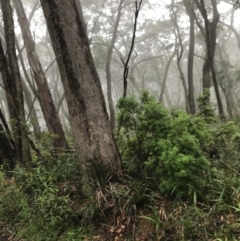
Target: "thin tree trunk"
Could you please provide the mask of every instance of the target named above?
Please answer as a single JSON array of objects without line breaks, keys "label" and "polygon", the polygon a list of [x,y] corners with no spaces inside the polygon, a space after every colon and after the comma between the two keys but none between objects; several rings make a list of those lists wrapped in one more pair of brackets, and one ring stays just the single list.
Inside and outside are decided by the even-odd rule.
[{"label": "thin tree trunk", "polygon": [[17,39],[15,36],[15,40],[16,48],[18,52],[18,57],[20,61],[25,79],[27,82],[31,90],[36,97],[39,102],[39,99],[37,91],[33,82],[30,78],[28,73],[27,72],[26,68],[22,54],[22,52],[25,47],[24,47],[20,49],[20,47]]},{"label": "thin tree trunk", "polygon": [[29,24],[21,0],[13,0],[14,4],[17,14],[22,33],[25,45],[27,52],[29,63],[32,69],[34,78],[38,88],[37,89],[40,104],[44,117],[48,130],[53,134],[57,135],[57,138],[53,138],[53,144],[55,148],[68,148],[68,146],[60,120],[50,92],[49,88],[47,84],[46,77],[44,73],[40,62],[35,49],[35,44],[30,31]]},{"label": "thin tree trunk", "polygon": [[35,109],[33,100],[31,94],[31,93],[28,88],[25,82],[22,79],[22,84],[23,92],[25,96],[26,103],[28,108],[30,117],[31,119],[31,123],[33,127],[33,131],[36,137],[41,131],[40,126],[38,120],[37,114]]},{"label": "thin tree trunk", "polygon": [[10,72],[7,59],[4,53],[4,50],[2,44],[2,40],[0,43],[0,69],[5,90],[6,97],[9,113],[9,119],[18,119],[17,110],[16,104],[13,97],[13,88],[15,88],[14,84],[12,81]]},{"label": "thin tree trunk", "polygon": [[59,113],[61,107],[65,98],[65,93],[63,92],[60,97],[57,105],[57,112]]},{"label": "thin tree trunk", "polygon": [[[152,65],[153,69],[154,69],[155,73],[156,76],[158,81],[159,81],[160,86],[161,90],[163,87],[163,83],[162,83],[160,74],[157,68],[156,69],[156,65]],[[171,108],[172,108],[173,105],[172,104],[170,96],[167,87],[164,92],[164,94],[166,98],[167,103],[170,109]],[[164,106],[163,100],[162,102],[163,106]]]},{"label": "thin tree trunk", "polygon": [[230,119],[231,117],[231,120],[234,114],[238,114],[238,109],[235,103],[234,104],[233,89],[233,81],[231,78],[228,67],[225,62],[226,61],[228,61],[229,64],[229,59],[225,60],[224,59],[222,52],[224,48],[224,44],[221,45],[221,47],[218,43],[217,46],[219,57],[221,62],[222,70],[223,68],[225,78],[224,79],[222,84],[220,81],[220,85],[225,97],[227,106],[227,111],[229,115]]},{"label": "thin tree trunk", "polygon": [[189,43],[188,62],[188,98],[190,113],[192,114],[196,114],[195,100],[194,93],[194,87],[193,74],[194,56],[195,36],[195,32],[194,15],[193,10],[194,12],[194,5],[192,2],[192,0],[183,0],[184,5],[189,16],[190,24],[190,38]]},{"label": "thin tree trunk", "polygon": [[[190,113],[190,109],[188,95],[188,90],[184,74],[182,70],[182,68],[181,64],[182,58],[184,51],[184,49],[181,35],[178,24],[177,19],[177,15],[173,8],[175,3],[173,0],[172,5],[172,10],[174,19],[175,29],[175,35],[177,39],[178,37],[178,41],[177,54],[177,66],[182,84],[184,92],[185,100],[186,112],[189,113]],[[195,107],[195,102],[194,105]]]},{"label": "thin tree trunk", "polygon": [[229,25],[223,22],[224,21],[219,21],[220,23],[230,29],[234,34],[237,40],[239,51],[240,49],[240,33],[231,25]]},{"label": "thin tree trunk", "polygon": [[[35,135],[38,135],[41,131],[37,115],[36,110],[34,106],[34,101],[31,96],[31,93],[28,88],[27,85],[21,77],[23,92],[24,93],[27,106],[28,107],[32,125],[33,125],[33,130]],[[20,63],[21,63],[24,75],[36,99],[38,97],[36,91],[35,87],[32,84],[26,69],[23,58],[22,53],[24,48],[20,49],[17,38],[15,36],[15,42],[18,53],[18,58],[20,59]],[[36,7],[36,4],[35,5]]]},{"label": "thin tree trunk", "polygon": [[113,50],[117,38],[117,34],[119,23],[120,21],[122,8],[124,0],[120,0],[118,7],[117,15],[116,20],[114,26],[111,42],[108,50],[106,64],[106,69],[107,87],[107,92],[109,108],[110,116],[111,128],[114,129],[115,127],[115,112],[113,102],[112,93],[112,89],[111,70],[111,62]]},{"label": "thin tree trunk", "polygon": [[215,69],[214,64],[214,58],[216,46],[217,32],[217,27],[219,20],[219,14],[217,8],[217,4],[216,0],[211,0],[213,11],[213,18],[212,22],[209,21],[206,10],[204,0],[200,0],[200,4],[197,0],[195,0],[195,2],[204,20],[205,26],[205,34],[206,46],[207,50],[206,59],[203,68],[203,91],[206,89],[210,90],[211,76],[213,83],[217,100],[219,115],[222,121],[226,120],[225,119],[223,107],[221,97],[219,92]]},{"label": "thin tree trunk", "polygon": [[123,82],[123,98],[126,98],[127,94],[127,87],[128,83],[127,78],[128,80],[129,67],[128,65],[134,48],[136,35],[137,27],[137,22],[140,10],[142,3],[143,0],[140,0],[139,4],[138,1],[135,1],[135,9],[136,7],[135,13],[134,26],[132,39],[130,49],[127,58],[126,62],[125,63],[122,58],[122,61],[124,65]]},{"label": "thin tree trunk", "polygon": [[118,173],[120,166],[120,155],[114,139],[109,120],[100,81],[94,64],[86,34],[85,35],[84,25],[79,15],[75,0],[41,0],[43,10],[52,42],[61,75],[69,111],[71,127],[73,132],[76,150],[83,173],[83,181],[86,186],[94,171],[99,168],[98,172],[100,172],[104,175]]},{"label": "thin tree trunk", "polygon": [[166,86],[166,84],[168,73],[170,66],[171,63],[176,53],[177,43],[175,43],[174,49],[172,53],[169,58],[165,67],[163,80],[162,82],[162,86],[159,98],[160,103],[161,102],[163,102],[163,97]]},{"label": "thin tree trunk", "polygon": [[10,74],[11,82],[11,94],[14,99],[14,106],[16,109],[17,116],[16,123],[13,127],[14,132],[15,146],[19,162],[23,164],[28,164],[31,159],[30,155],[29,140],[27,134],[26,123],[25,118],[23,98],[23,94],[22,89],[21,80],[18,63],[15,48],[15,39],[13,18],[11,4],[10,6],[10,1],[1,0],[2,11],[3,15],[4,26],[8,57]]}]

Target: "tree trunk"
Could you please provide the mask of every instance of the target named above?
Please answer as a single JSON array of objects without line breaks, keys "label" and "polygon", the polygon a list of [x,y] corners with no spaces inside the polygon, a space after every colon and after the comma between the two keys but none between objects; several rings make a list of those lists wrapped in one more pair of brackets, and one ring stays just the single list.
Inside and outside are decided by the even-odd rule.
[{"label": "tree trunk", "polygon": [[115,23],[112,37],[110,46],[108,50],[106,64],[106,69],[107,87],[107,92],[109,108],[110,118],[111,126],[113,130],[115,127],[115,112],[113,102],[112,93],[112,89],[111,70],[111,62],[114,45],[117,37],[117,32],[121,16],[122,7],[124,0],[120,0],[118,7],[117,15]]},{"label": "tree trunk", "polygon": [[[186,113],[190,113],[190,109],[188,95],[188,90],[184,74],[182,68],[181,63],[184,51],[184,48],[180,31],[178,24],[177,18],[177,14],[174,10],[174,6],[175,2],[174,0],[172,3],[172,9],[174,21],[175,29],[175,35],[177,40],[178,38],[177,55],[177,66],[182,84],[184,92],[185,100]],[[194,105],[195,107],[195,104]]]},{"label": "tree trunk", "polygon": [[34,100],[32,98],[31,93],[23,79],[22,81],[22,85],[23,91],[25,98],[26,104],[28,108],[30,117],[31,123],[33,127],[33,131],[36,137],[37,136],[38,136],[41,131],[37,115],[34,105]]},{"label": "tree trunk", "polygon": [[223,107],[220,94],[219,92],[215,69],[214,64],[214,58],[216,46],[217,34],[217,27],[219,20],[219,14],[217,8],[217,4],[216,0],[211,0],[213,11],[213,18],[211,22],[209,21],[206,10],[204,0],[200,0],[200,4],[197,0],[195,0],[195,2],[204,20],[205,26],[205,37],[207,53],[206,52],[206,57],[203,68],[203,94],[205,89],[210,89],[211,81],[211,76],[213,83],[217,100],[219,115],[222,121],[225,119]]},{"label": "tree trunk", "polygon": [[188,98],[190,113],[192,114],[196,114],[195,100],[194,93],[193,70],[194,60],[194,56],[195,36],[195,32],[194,27],[195,29],[194,18],[194,12],[193,14],[194,9],[194,5],[192,2],[192,0],[183,0],[184,5],[189,16],[190,24],[190,37],[189,44],[188,63]]},{"label": "tree trunk", "polygon": [[98,75],[94,64],[84,27],[78,12],[75,0],[41,0],[43,10],[46,20],[55,53],[62,79],[69,111],[71,125],[74,137],[76,151],[83,171],[83,181],[87,181],[96,167],[101,169],[97,172],[105,173],[103,175],[116,173],[120,167],[120,155],[113,136]]},{"label": "tree trunk", "polygon": [[229,25],[227,24],[222,21],[219,21],[220,23],[230,29],[234,34],[236,38],[238,45],[239,51],[240,49],[240,35],[238,31],[231,25],[233,24]]},{"label": "tree trunk", "polygon": [[1,73],[6,95],[6,97],[9,113],[9,119],[13,119],[17,120],[18,118],[16,104],[13,97],[13,90],[15,87],[13,82],[12,81],[8,63],[7,59],[4,53],[3,44],[2,46],[2,41],[1,39],[0,46],[0,71]]},{"label": "tree trunk", "polygon": [[7,47],[8,61],[10,73],[10,78],[7,80],[11,82],[10,83],[11,94],[14,101],[14,107],[17,114],[16,121],[13,125],[13,129],[15,142],[15,148],[17,153],[17,157],[21,164],[28,164],[30,161],[30,154],[29,141],[27,133],[25,117],[23,99],[23,94],[22,90],[21,79],[19,69],[17,58],[15,50],[15,39],[13,18],[12,13],[12,9],[9,1],[1,0],[2,11],[3,15],[4,26],[6,42]]},{"label": "tree trunk", "polygon": [[224,72],[224,78],[221,82],[220,80],[220,86],[224,94],[226,101],[227,107],[227,111],[229,115],[229,116],[231,120],[235,114],[236,115],[238,114],[238,110],[237,105],[238,104],[234,103],[233,89],[234,85],[231,75],[229,71],[228,65],[225,63],[230,63],[230,61],[228,57],[229,56],[225,54],[226,57],[224,58],[222,53],[224,53],[224,44],[221,44],[221,47],[218,43],[217,45],[218,53],[219,54],[220,62],[222,69]]},{"label": "tree trunk", "polygon": [[175,44],[174,49],[172,53],[169,57],[169,58],[165,67],[163,79],[162,83],[162,87],[160,92],[159,99],[160,102],[163,102],[163,97],[165,90],[166,84],[168,73],[170,66],[171,63],[176,53],[177,44],[175,41]]},{"label": "tree trunk", "polygon": [[[157,78],[157,80],[159,83],[161,90],[163,87],[163,80],[160,79],[162,79],[159,72],[158,68],[156,64],[153,64],[152,67],[154,71]],[[167,88],[165,88],[164,94],[169,108],[173,108],[171,107],[173,106],[171,100],[170,95]],[[161,102],[164,107],[163,99],[162,102]]]},{"label": "tree trunk", "polygon": [[83,23],[85,33],[87,37],[88,40],[87,26],[86,22],[85,24],[83,13],[82,8],[80,1],[81,0],[75,0],[79,15],[82,23]]},{"label": "tree trunk", "polygon": [[37,85],[37,90],[40,104],[44,117],[48,130],[53,134],[57,135],[57,138],[53,138],[53,144],[55,148],[67,148],[68,146],[60,120],[50,92],[49,88],[47,84],[46,77],[44,73],[40,62],[35,49],[35,44],[30,31],[29,24],[21,0],[13,0],[14,4],[17,14],[22,33],[24,41],[25,46],[27,51],[28,60],[32,70],[35,81]]},{"label": "tree trunk", "polygon": [[8,138],[2,125],[0,123],[0,165],[3,165],[3,169],[6,171],[13,171],[15,166],[15,155],[14,151],[15,151]]}]

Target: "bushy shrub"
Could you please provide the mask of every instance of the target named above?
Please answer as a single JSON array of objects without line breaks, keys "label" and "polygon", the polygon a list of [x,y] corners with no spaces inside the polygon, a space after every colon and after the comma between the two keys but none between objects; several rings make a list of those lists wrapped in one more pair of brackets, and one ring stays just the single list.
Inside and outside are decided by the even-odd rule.
[{"label": "bushy shrub", "polygon": [[176,195],[186,195],[191,191],[199,190],[204,181],[204,171],[209,170],[210,163],[208,162],[205,151],[211,139],[211,135],[208,130],[208,126],[202,117],[190,116],[181,111],[176,111],[170,115],[155,98],[149,95],[148,92],[143,92],[139,101],[132,97],[121,99],[118,104],[119,111],[118,122],[121,125],[119,134],[117,138],[124,163],[125,168],[134,176],[143,180],[153,187],[157,187],[164,193],[168,193],[174,191]]}]

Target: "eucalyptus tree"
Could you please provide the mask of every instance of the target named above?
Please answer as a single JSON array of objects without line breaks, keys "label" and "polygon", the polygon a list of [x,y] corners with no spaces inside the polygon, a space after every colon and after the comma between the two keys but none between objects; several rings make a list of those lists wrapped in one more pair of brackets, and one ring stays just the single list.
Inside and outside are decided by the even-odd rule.
[{"label": "eucalyptus tree", "polygon": [[219,82],[219,84],[224,95],[226,100],[227,110],[228,114],[230,118],[239,113],[238,98],[235,92],[238,92],[239,84],[236,80],[236,73],[239,68],[238,63],[235,58],[236,54],[234,54],[237,47],[239,48],[239,42],[236,31],[232,31],[232,28],[235,29],[234,22],[234,14],[235,10],[233,8],[230,13],[226,13],[223,18],[225,22],[230,16],[230,23],[227,27],[224,22],[220,21],[222,28],[219,34],[219,39],[217,45],[216,57],[217,57],[216,61],[216,65]]},{"label": "eucalyptus tree", "polygon": [[60,120],[49,89],[44,71],[40,62],[35,48],[35,44],[31,33],[28,20],[21,0],[13,0],[14,5],[17,13],[18,19],[21,29],[25,47],[27,51],[27,55],[30,66],[32,70],[35,82],[37,85],[37,89],[38,97],[43,115],[47,125],[49,132],[58,136],[53,139],[53,144],[55,148],[67,148],[68,146],[64,133]]},{"label": "eucalyptus tree", "polygon": [[[17,48],[18,54],[18,60],[20,60],[20,62],[25,78],[24,80],[22,76],[21,77],[21,81],[24,95],[27,107],[28,107],[29,112],[28,116],[30,116],[30,120],[33,128],[33,131],[36,137],[38,137],[38,136],[41,131],[40,125],[39,123],[36,109],[34,105],[34,101],[37,97],[37,94],[35,89],[31,81],[25,65],[22,52],[23,52],[23,48],[20,48],[17,38],[15,38],[16,50]],[[32,99],[32,92],[36,95]],[[31,93],[30,88],[32,91]],[[26,82],[27,80],[27,84]],[[29,84],[29,88],[28,86]]]},{"label": "eucalyptus tree", "polygon": [[10,6],[10,1],[6,1],[2,0],[1,3],[4,26],[5,35],[7,51],[7,59],[5,58],[2,46],[0,46],[1,57],[2,59],[2,64],[4,63],[6,69],[5,72],[2,71],[5,81],[5,85],[8,91],[6,94],[12,96],[9,102],[10,116],[13,117],[14,122],[12,122],[12,126],[15,144],[15,148],[17,155],[18,160],[21,164],[25,164],[29,163],[31,159],[30,154],[29,140],[26,125],[26,121],[25,116],[23,94],[22,89],[21,78],[17,58],[15,48],[15,40],[14,25],[11,4]]},{"label": "eucalyptus tree", "polygon": [[193,73],[194,57],[195,37],[195,30],[194,11],[194,2],[191,0],[183,0],[183,3],[185,7],[187,13],[189,17],[190,28],[189,35],[189,40],[188,59],[188,97],[189,109],[191,114],[195,114],[196,112],[195,102],[194,91]]},{"label": "eucalyptus tree", "polygon": [[[168,0],[163,1],[143,1],[143,6],[138,28],[137,37],[132,56],[129,63],[129,94],[139,94],[144,87],[158,96],[158,99],[162,94],[167,102],[167,106],[172,106],[176,102],[172,96],[178,95],[180,106],[184,107],[184,100],[188,106],[190,101],[192,104],[192,113],[196,112],[195,101],[195,96],[201,93],[203,72],[199,75],[199,69],[203,62],[203,70],[206,66],[204,64],[207,60],[207,54],[204,53],[203,49],[207,50],[205,41],[206,31],[204,20],[194,1],[182,0],[175,0],[173,9],[177,16],[177,26],[175,23],[174,16],[165,9],[171,5]],[[83,10],[88,27],[88,33],[92,50],[96,65],[98,69],[105,70],[108,50],[111,42],[112,32],[117,13],[117,6],[120,1],[91,1],[83,0]],[[122,73],[121,59],[126,59],[132,35],[132,22],[128,20],[133,17],[134,5],[131,1],[125,0],[124,5],[124,13],[121,17],[121,23],[118,27],[117,35],[118,37],[115,42],[111,58],[112,93],[114,106],[116,102],[117,96],[121,96],[122,89],[121,85]],[[209,23],[213,14],[213,9],[211,1],[205,0]],[[208,63],[208,69],[210,84],[209,89],[212,85],[212,71]],[[186,79],[186,85],[182,80],[182,86],[179,87],[179,79],[176,69],[179,69],[180,80]],[[102,83],[104,91],[107,92],[107,82],[105,79]],[[158,11],[158,16],[150,15],[152,9]],[[196,27],[195,29],[195,24],[200,26],[200,31],[203,35],[203,39],[200,35]],[[186,26],[186,16],[190,21],[189,11],[190,9],[191,19],[188,26]],[[189,4],[188,9],[184,6],[184,2]],[[176,41],[176,50],[174,54],[175,39]],[[211,99],[215,101],[214,94]],[[195,21],[192,22],[194,15]]]},{"label": "eucalyptus tree", "polygon": [[230,19],[230,24],[229,24],[224,21],[220,20],[220,24],[221,24],[231,30],[234,34],[236,38],[238,45],[239,51],[240,49],[240,34],[239,32],[234,25],[234,12],[235,12],[233,8],[232,12],[231,21]]},{"label": "eucalyptus tree", "polygon": [[[206,55],[203,67],[203,91],[204,93],[206,89],[207,90],[209,91],[211,84],[211,80],[212,80],[214,87],[217,100],[218,109],[220,118],[223,120],[225,119],[223,106],[218,86],[215,68],[214,63],[214,58],[216,46],[217,38],[217,28],[219,21],[220,16],[217,7],[217,1],[215,0],[211,0],[211,5],[213,13],[213,16],[211,21],[210,22],[209,18],[205,4],[204,0],[194,0],[197,7],[199,11],[200,12],[204,22],[204,29],[202,32],[205,38],[206,46]],[[198,25],[201,30],[203,28],[200,24],[198,20],[196,19]]]},{"label": "eucalyptus tree", "polygon": [[112,129],[116,128],[115,127],[115,114],[114,105],[112,97],[112,89],[111,70],[111,65],[112,55],[114,47],[117,37],[118,27],[120,22],[121,16],[122,11],[123,7],[124,0],[120,0],[117,11],[117,14],[115,22],[113,26],[113,30],[112,37],[109,48],[108,49],[106,63],[106,69],[107,87],[107,94],[109,107],[110,119]]},{"label": "eucalyptus tree", "polygon": [[83,171],[83,182],[87,185],[90,178],[93,173],[95,168],[99,168],[107,174],[112,174],[118,172],[120,167],[120,155],[113,136],[98,75],[96,70],[90,50],[89,43],[84,29],[84,25],[78,11],[75,0],[40,0],[44,14],[61,75],[69,111],[69,117],[74,137],[75,148]]},{"label": "eucalyptus tree", "polygon": [[185,99],[186,112],[189,113],[190,111],[188,96],[188,89],[185,77],[183,70],[182,63],[184,52],[185,51],[183,43],[183,37],[181,33],[180,26],[179,22],[178,24],[179,16],[178,18],[179,12],[178,14],[180,7],[181,7],[179,3],[175,3],[175,0],[172,0],[172,2],[170,6],[171,16],[171,18],[174,24],[174,33],[176,40],[177,38],[177,43],[176,56],[177,60],[176,60],[179,73],[179,77],[181,81],[184,93]]}]

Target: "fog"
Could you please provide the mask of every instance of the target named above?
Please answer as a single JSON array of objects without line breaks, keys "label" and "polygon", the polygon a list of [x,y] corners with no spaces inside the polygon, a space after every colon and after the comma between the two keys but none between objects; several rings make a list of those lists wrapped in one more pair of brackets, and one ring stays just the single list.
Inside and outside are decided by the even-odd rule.
[{"label": "fog", "polygon": [[[189,54],[190,24],[189,17],[182,1],[175,0],[169,1],[143,0],[139,12],[135,35],[135,40],[128,64],[127,89],[127,95],[134,95],[139,96],[144,88],[162,102],[164,106],[171,109],[175,108],[186,109],[186,97],[184,91],[184,83],[181,77],[181,72],[188,90],[188,62]],[[81,3],[87,32],[92,53],[101,82],[108,110],[109,110],[109,100],[112,98],[114,113],[117,112],[116,103],[123,95],[123,82],[124,64],[128,57],[132,42],[135,17],[136,5],[134,1],[125,0],[120,7],[120,1],[113,0],[82,0]],[[220,20],[217,26],[216,52],[214,58],[214,63],[221,97],[226,115],[229,115],[227,106],[226,95],[231,93],[235,110],[239,112],[240,98],[238,94],[240,87],[239,80],[240,44],[240,26],[239,9],[234,10],[232,1],[219,1],[218,8],[220,15]],[[64,127],[68,128],[68,111],[57,63],[46,26],[42,10],[38,1],[24,0],[23,4],[30,21],[30,26],[38,56],[45,72],[52,96]],[[195,17],[194,33],[195,37],[193,69],[193,84],[196,107],[198,97],[202,92],[203,65],[206,58],[206,42],[199,25],[204,28],[204,19],[195,5],[194,9]],[[23,63],[19,60],[22,77],[32,94],[33,105],[36,110],[42,129],[46,128],[38,100],[35,96],[33,75],[27,57],[17,17],[14,10],[15,31],[17,40],[22,50]],[[4,89],[0,88],[1,99],[0,103],[7,117],[8,113]],[[211,103],[217,108],[217,102],[212,82],[210,83]],[[207,6],[207,11],[210,22],[213,16],[213,9],[209,1],[205,1]],[[110,79],[107,80],[107,72],[106,65],[109,57]],[[113,39],[114,30],[117,26],[115,39]],[[119,24],[115,24],[119,13]],[[182,50],[181,60],[179,55]],[[109,82],[112,87],[109,89]]]}]

